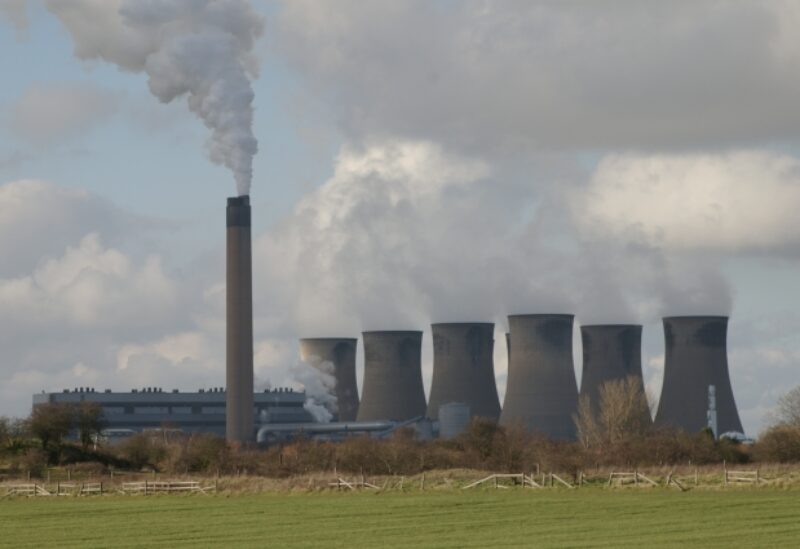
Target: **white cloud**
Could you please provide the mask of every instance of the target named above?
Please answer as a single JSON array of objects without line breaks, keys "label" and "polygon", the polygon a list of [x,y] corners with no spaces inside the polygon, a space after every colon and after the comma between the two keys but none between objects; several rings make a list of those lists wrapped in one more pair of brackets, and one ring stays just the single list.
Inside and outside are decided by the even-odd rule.
[{"label": "white cloud", "polygon": [[40,83],[29,87],[11,108],[10,127],[16,134],[37,144],[46,144],[79,136],[93,128],[116,112],[118,105],[118,99],[114,93],[87,84]]},{"label": "white cloud", "polygon": [[129,240],[131,235],[147,231],[147,226],[157,225],[123,211],[107,200],[83,189],[58,186],[46,181],[34,180],[19,180],[0,185],[0,256],[3,260],[0,264],[0,278],[15,277],[30,273],[42,260],[62,253],[66,246],[73,244],[89,233],[101,233],[106,241],[113,245]]},{"label": "white cloud", "polygon": [[574,195],[574,216],[587,235],[643,242],[674,251],[708,251],[734,254],[756,252],[790,252],[796,255],[800,247],[800,219],[797,215],[797,206],[800,202],[800,161],[794,157],[766,152],[746,151],[722,154],[656,155],[613,155],[601,160],[587,188],[581,189]]},{"label": "white cloud", "polygon": [[589,3],[467,0],[456,2],[346,0],[329,4],[310,0],[283,1],[276,17],[271,17],[270,50],[283,58],[305,78],[306,84],[333,104],[342,126],[352,140],[377,134],[427,139],[479,152],[671,147],[753,143],[766,139],[798,141],[800,114],[795,107],[800,90],[800,62],[796,2],[603,2]]}]

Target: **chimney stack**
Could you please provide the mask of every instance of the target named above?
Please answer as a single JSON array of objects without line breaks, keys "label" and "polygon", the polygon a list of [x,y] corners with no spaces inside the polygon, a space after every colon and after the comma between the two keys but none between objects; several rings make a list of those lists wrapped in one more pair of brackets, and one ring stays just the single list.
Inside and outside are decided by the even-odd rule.
[{"label": "chimney stack", "polygon": [[228,198],[226,247],[227,251],[226,294],[226,439],[231,442],[246,443],[254,440],[253,324],[252,301],[251,213],[248,195]]}]

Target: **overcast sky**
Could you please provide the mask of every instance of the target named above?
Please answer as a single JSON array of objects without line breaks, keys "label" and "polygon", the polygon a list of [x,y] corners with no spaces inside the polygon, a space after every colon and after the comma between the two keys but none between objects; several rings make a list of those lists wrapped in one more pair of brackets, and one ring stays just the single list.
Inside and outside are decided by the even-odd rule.
[{"label": "overcast sky", "polygon": [[[431,364],[430,322],[493,321],[497,324],[495,370],[502,398],[506,380],[505,315],[530,312],[573,312],[577,323],[632,322],[645,324],[643,357],[648,391],[657,399],[663,371],[662,315],[730,314],[729,355],[733,390],[748,434],[759,433],[777,397],[800,382],[800,3],[788,1],[574,2],[406,0],[402,1],[84,0],[0,0],[0,331],[0,415],[27,415],[33,392],[83,386],[121,390],[151,385],[185,390],[224,385],[224,200],[253,181],[256,376],[261,384],[289,385],[300,336],[354,336],[364,329],[424,329],[424,381],[429,387]],[[576,329],[575,366],[579,376],[582,356]]]}]

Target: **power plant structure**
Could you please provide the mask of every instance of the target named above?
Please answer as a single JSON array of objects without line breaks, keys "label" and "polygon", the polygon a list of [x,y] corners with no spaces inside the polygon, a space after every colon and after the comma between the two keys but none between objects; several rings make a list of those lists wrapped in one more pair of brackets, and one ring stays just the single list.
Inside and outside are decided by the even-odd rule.
[{"label": "power plant structure", "polygon": [[[598,412],[601,402],[601,388],[606,382],[622,380],[632,377],[636,380],[642,395],[645,396],[641,358],[642,325],[609,324],[607,325],[587,325],[581,326],[583,361],[580,396],[589,398],[593,411]],[[651,420],[648,410],[647,419]]]},{"label": "power plant structure", "polygon": [[572,340],[573,315],[561,314],[529,314],[508,316],[510,339],[513,344],[508,371],[507,386],[500,424],[504,426],[519,424],[530,430],[558,439],[574,439],[576,432],[573,416],[577,409],[578,392],[573,363]]},{"label": "power plant structure", "polygon": [[482,417],[497,420],[500,415],[500,406],[494,374],[493,354],[494,346],[494,323],[438,323],[431,326],[433,341],[433,375],[426,416],[434,420],[439,419],[439,406],[452,403],[460,403],[468,406],[472,417]]},{"label": "power plant structure", "polygon": [[730,381],[727,357],[727,336],[728,316],[676,316],[663,318],[665,345],[665,358],[663,387],[655,420],[656,424],[679,428],[689,432],[697,432],[708,426],[709,386],[715,387],[717,425],[719,433],[734,432],[743,432]]},{"label": "power plant structure", "polygon": [[255,440],[254,408],[253,391],[254,387],[253,354],[252,262],[251,249],[251,213],[248,195],[228,198],[227,204],[226,257],[226,439],[231,442],[240,443],[247,443]]},{"label": "power plant structure", "polygon": [[331,364],[333,368],[333,375],[336,383],[335,388],[335,393],[337,404],[336,410],[329,410],[333,415],[333,420],[340,422],[350,422],[355,421],[358,413],[359,401],[356,379],[356,360],[357,338],[339,338],[328,337],[324,338],[305,338],[300,340],[300,358],[316,368],[324,369],[324,364]]},{"label": "power plant structure", "polygon": [[363,331],[364,355],[364,379],[361,398],[357,418],[359,422],[367,421],[386,420],[402,421],[426,415],[426,404],[421,371],[421,354],[422,332],[418,331]]}]

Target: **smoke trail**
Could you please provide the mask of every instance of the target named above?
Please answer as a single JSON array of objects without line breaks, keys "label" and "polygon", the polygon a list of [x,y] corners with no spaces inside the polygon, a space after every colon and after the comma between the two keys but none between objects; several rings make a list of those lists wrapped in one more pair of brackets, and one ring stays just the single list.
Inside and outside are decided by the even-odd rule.
[{"label": "smoke trail", "polygon": [[198,116],[212,132],[207,144],[209,158],[214,162],[223,165],[233,172],[239,194],[249,194],[252,175],[252,160],[257,151],[257,142],[252,131],[254,93],[250,81],[257,71],[252,52],[254,43],[263,31],[263,20],[246,0],[47,0],[47,6],[67,28],[73,38],[76,56],[82,59],[101,59],[115,64],[123,69],[147,74],[150,91],[162,102],[168,103],[179,97],[186,96],[189,109]]}]

